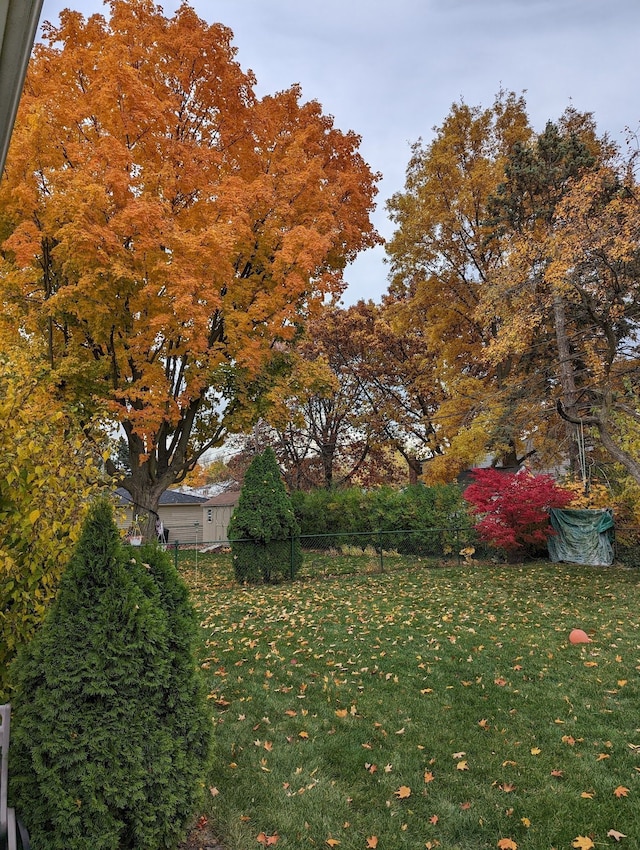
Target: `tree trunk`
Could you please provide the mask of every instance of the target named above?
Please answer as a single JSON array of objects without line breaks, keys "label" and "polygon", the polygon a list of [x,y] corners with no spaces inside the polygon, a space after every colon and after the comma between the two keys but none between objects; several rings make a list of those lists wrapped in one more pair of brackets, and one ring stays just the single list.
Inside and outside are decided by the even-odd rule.
[{"label": "tree trunk", "polygon": [[575,378],[566,328],[564,303],[561,296],[557,292],[553,299],[554,322],[559,361],[559,377],[562,390],[564,408],[570,418],[565,420],[565,425],[567,437],[570,470],[572,474],[577,476],[582,474],[577,436],[577,426],[573,420],[579,419],[576,408],[577,394]]}]

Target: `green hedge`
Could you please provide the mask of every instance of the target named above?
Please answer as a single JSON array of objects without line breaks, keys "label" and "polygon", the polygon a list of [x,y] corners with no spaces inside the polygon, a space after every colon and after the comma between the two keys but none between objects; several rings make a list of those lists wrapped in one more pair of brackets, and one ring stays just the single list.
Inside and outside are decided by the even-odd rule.
[{"label": "green hedge", "polygon": [[[326,535],[325,544],[337,546],[356,543],[363,548],[372,545],[376,548],[383,539],[385,548],[401,550],[407,547],[425,554],[438,554],[447,542],[454,546],[458,539],[456,531],[460,529],[470,533],[474,525],[458,485],[443,485],[431,487],[416,485],[399,491],[385,487],[367,491],[356,488],[340,490],[315,490],[308,493],[294,492],[291,498],[302,535]],[[427,533],[431,529],[441,530],[442,534]],[[400,532],[413,531],[411,537]],[[378,532],[385,532],[381,539]]]}]

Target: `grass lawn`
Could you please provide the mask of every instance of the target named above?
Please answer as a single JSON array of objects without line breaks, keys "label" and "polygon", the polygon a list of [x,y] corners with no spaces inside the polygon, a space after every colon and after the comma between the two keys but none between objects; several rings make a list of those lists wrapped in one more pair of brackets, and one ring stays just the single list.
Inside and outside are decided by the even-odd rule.
[{"label": "grass lawn", "polygon": [[[231,583],[228,562],[201,555],[198,565],[181,555],[181,568],[191,587],[203,624],[203,665],[207,673],[211,709],[217,729],[217,762],[208,795],[208,813],[230,850],[247,850],[277,844],[277,848],[414,848],[536,850],[617,846],[640,847],[640,571],[539,564],[524,566],[458,566],[301,581],[270,587],[241,588]],[[571,645],[567,639],[573,627],[584,628],[594,639],[587,645]]]}]

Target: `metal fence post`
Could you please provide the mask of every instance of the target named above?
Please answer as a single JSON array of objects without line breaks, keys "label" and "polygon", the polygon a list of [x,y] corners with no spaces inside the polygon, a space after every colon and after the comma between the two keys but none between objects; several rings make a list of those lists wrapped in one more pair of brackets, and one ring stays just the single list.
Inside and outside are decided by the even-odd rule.
[{"label": "metal fence post", "polygon": [[174,542],[174,560],[175,568],[177,571],[178,567],[178,550],[179,542],[177,538]]},{"label": "metal fence post", "polygon": [[382,573],[384,573],[383,545],[383,536],[381,531],[379,529],[378,535],[380,554],[380,568]]},{"label": "metal fence post", "polygon": [[290,537],[290,579],[293,581],[295,573],[295,540],[293,532]]}]

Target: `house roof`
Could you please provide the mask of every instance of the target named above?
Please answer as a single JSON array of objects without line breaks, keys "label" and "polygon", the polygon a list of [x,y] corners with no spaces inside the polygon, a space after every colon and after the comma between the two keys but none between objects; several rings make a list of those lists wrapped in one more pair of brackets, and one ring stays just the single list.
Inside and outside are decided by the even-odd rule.
[{"label": "house roof", "polygon": [[[162,493],[159,502],[159,506],[194,505],[202,505],[207,501],[206,497],[183,493],[175,490],[167,490]],[[129,492],[123,487],[118,487],[115,492],[122,504],[132,504],[132,498]]]},{"label": "house roof", "polygon": [[39,20],[43,0],[3,0],[0,4],[0,172],[3,169],[19,102],[23,87],[24,79]]},{"label": "house roof", "polygon": [[237,505],[240,495],[240,489],[230,489],[210,498],[204,503],[204,507],[228,507]]}]

